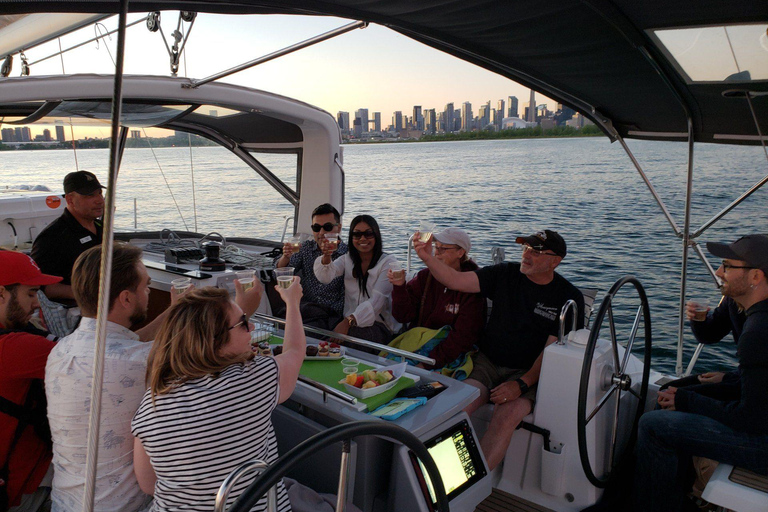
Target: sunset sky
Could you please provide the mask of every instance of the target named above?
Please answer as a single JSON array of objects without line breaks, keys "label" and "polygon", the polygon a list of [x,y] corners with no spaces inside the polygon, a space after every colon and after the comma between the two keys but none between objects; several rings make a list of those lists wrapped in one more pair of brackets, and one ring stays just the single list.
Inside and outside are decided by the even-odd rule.
[{"label": "sunset sky", "polygon": [[[359,108],[368,108],[370,112],[382,112],[382,125],[390,124],[393,111],[400,110],[409,116],[414,105],[442,110],[447,102],[454,102],[457,109],[465,101],[470,101],[476,116],[480,105],[490,100],[494,109],[499,99],[517,95],[521,109],[529,97],[529,90],[519,84],[416,42],[380,26],[372,25],[365,29],[359,29],[279,59],[233,75],[223,81],[278,93],[310,103],[335,114],[340,110],[352,113]],[[186,62],[182,60],[179,74],[199,79],[346,24],[351,20],[323,17],[253,16],[231,16],[200,14],[196,20],[187,45]],[[170,74],[168,56],[159,33],[150,33],[142,23],[129,29],[127,37],[126,74]],[[92,43],[63,55],[64,70],[67,74],[89,72],[112,73],[113,67],[109,52],[115,54],[116,34],[107,45]],[[55,57],[32,66],[31,73],[36,76],[62,73],[62,59]],[[89,27],[61,38],[62,47],[67,48],[95,36],[94,27]],[[29,62],[33,62],[58,51],[58,41],[26,51]],[[177,12],[163,12],[161,20],[166,37],[176,28]],[[554,109],[555,102],[537,94],[537,103],[547,103]],[[107,29],[116,28],[116,17],[103,22]],[[12,76],[19,73],[18,58]],[[129,15],[129,22],[141,16]]]}]

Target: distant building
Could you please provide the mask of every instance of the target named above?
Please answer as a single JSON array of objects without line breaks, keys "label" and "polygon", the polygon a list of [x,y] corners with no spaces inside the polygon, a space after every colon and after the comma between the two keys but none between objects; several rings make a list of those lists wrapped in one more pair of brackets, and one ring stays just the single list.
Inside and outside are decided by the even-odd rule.
[{"label": "distant building", "polygon": [[435,109],[428,109],[425,111],[424,122],[424,130],[428,133],[432,134],[436,133],[437,129],[437,120],[436,113]]},{"label": "distant building", "polygon": [[472,106],[470,102],[464,102],[462,105],[461,116],[462,120],[461,127],[461,131],[472,131],[473,127],[472,126],[473,115]]},{"label": "distant building", "polygon": [[15,142],[30,142],[32,139],[31,135],[31,131],[29,127],[18,127],[14,129]]},{"label": "distant building", "polygon": [[453,132],[455,124],[454,121],[455,117],[454,112],[454,103],[449,103],[445,105],[443,113],[443,123],[441,128],[444,132],[449,133]]},{"label": "distant building", "polygon": [[540,127],[541,125],[542,130],[552,129],[556,127],[554,119],[550,118],[542,118],[540,122]]},{"label": "distant building", "polygon": [[1,132],[0,132],[2,137],[2,141],[7,143],[12,142],[16,142],[15,136],[13,128],[3,128]]},{"label": "distant building", "polygon": [[363,133],[362,123],[362,119],[360,117],[356,117],[353,122],[353,132],[354,137],[359,138],[361,138]]},{"label": "distant building", "polygon": [[56,136],[56,140],[60,142],[64,142],[66,141],[65,132],[64,126],[57,125],[55,128]]},{"label": "distant building", "polygon": [[141,130],[131,130],[130,133],[132,139],[140,139],[141,137]]},{"label": "distant building", "polygon": [[413,109],[412,123],[413,127],[417,130],[424,130],[424,118],[422,114],[422,106],[414,106]]},{"label": "distant building", "polygon": [[583,128],[585,126],[594,124],[590,120],[586,118],[580,113],[575,113],[571,119],[565,122],[566,126],[567,126],[579,129]]},{"label": "distant building", "polygon": [[44,141],[49,142],[53,140],[51,135],[51,131],[48,129],[44,129],[43,134],[43,139]]},{"label": "distant building", "polygon": [[379,112],[374,112],[373,115],[373,131],[376,132],[381,132],[381,113]]},{"label": "distant building", "polygon": [[369,116],[368,109],[364,109],[360,108],[355,113],[355,119],[360,119],[361,128],[364,132],[368,132],[369,122]]},{"label": "distant building", "polygon": [[491,113],[490,100],[485,104],[481,105],[479,110],[478,117],[478,129],[482,130],[486,129],[489,124],[491,124]]},{"label": "distant building", "polygon": [[518,98],[514,96],[508,96],[508,107],[506,117],[514,117],[514,118],[518,117]]},{"label": "distant building", "polygon": [[339,111],[337,114],[337,122],[341,131],[343,135],[349,135],[351,130],[350,121],[350,117],[349,112]]},{"label": "distant building", "polygon": [[392,118],[392,124],[395,132],[399,132],[404,129],[403,120],[403,116],[401,111],[394,111]]},{"label": "distant building", "polygon": [[502,120],[505,116],[505,102],[503,99],[499,99],[497,105],[494,118],[494,123],[497,127],[497,129],[500,129]]},{"label": "distant building", "polygon": [[528,127],[528,123],[522,119],[518,117],[507,117],[502,120],[502,129],[517,129],[524,128]]},{"label": "distant building", "polygon": [[526,115],[526,121],[535,123],[537,121],[536,116],[536,112],[535,92],[532,88],[530,91],[530,98]]}]

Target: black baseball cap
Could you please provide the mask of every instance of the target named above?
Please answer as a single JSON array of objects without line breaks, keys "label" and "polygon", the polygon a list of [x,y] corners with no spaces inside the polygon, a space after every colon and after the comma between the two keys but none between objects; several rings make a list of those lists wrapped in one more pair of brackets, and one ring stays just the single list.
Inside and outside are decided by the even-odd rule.
[{"label": "black baseball cap", "polygon": [[517,237],[515,241],[519,244],[526,244],[539,251],[547,249],[551,250],[557,255],[561,257],[565,257],[567,252],[566,242],[564,241],[563,237],[556,232],[551,230],[544,230],[529,236],[521,237]]},{"label": "black baseball cap", "polygon": [[93,173],[86,171],[76,171],[66,175],[63,182],[64,193],[76,192],[83,195],[88,195],[101,188],[102,189],[107,188],[100,184],[97,178]]},{"label": "black baseball cap", "polygon": [[768,235],[755,234],[742,237],[730,244],[722,243],[707,242],[706,246],[709,252],[716,256],[721,258],[737,260],[746,262],[750,266],[762,270],[768,278]]}]

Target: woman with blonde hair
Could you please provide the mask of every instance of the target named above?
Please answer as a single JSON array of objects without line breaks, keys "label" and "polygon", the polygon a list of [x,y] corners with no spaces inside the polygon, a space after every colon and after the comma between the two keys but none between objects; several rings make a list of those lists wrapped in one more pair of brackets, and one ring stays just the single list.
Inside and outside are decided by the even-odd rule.
[{"label": "woman with blonde hair", "polygon": [[[306,342],[299,310],[302,288],[297,277],[288,289],[276,288],[286,305],[286,327],[283,352],[275,357],[255,357],[250,344],[251,325],[240,307],[232,301],[226,290],[209,287],[187,293],[172,307],[159,331],[149,356],[147,372],[148,389],[132,421],[132,431],[135,437],[134,468],[142,491],[155,496],[151,511],[184,510],[212,510],[218,488],[229,473],[244,462],[258,459],[270,464],[278,459],[277,443],[270,418],[272,411],[293,393],[304,356]],[[278,511],[285,512],[291,509],[284,485],[281,481],[278,485]],[[248,485],[248,480],[241,480],[232,491],[227,506],[231,505]],[[263,497],[253,510],[266,510],[266,497]]]}]

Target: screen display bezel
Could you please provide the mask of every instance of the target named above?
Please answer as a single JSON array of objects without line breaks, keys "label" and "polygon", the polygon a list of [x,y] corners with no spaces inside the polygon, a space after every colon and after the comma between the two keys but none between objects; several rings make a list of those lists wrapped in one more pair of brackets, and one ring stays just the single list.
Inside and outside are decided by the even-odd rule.
[{"label": "screen display bezel", "polygon": [[[486,469],[479,446],[475,443],[471,428],[467,420],[464,419],[441,432],[424,443],[428,450],[446,439],[451,437],[457,432],[462,432],[471,460],[476,470],[475,474],[461,485],[446,495],[449,501],[451,501],[485,477],[487,473]],[[428,488],[426,480],[426,475],[422,471],[417,457],[412,451],[408,451],[420,486],[427,502],[431,505],[430,510],[437,505],[436,501],[433,501]]]}]

